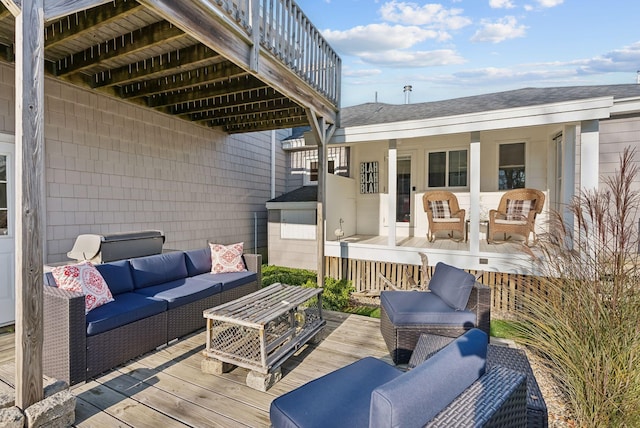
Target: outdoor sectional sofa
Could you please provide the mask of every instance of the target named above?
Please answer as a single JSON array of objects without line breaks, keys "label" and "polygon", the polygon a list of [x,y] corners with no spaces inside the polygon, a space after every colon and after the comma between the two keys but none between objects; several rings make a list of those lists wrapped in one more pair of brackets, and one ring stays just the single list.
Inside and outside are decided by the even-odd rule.
[{"label": "outdoor sectional sofa", "polygon": [[527,425],[526,412],[526,375],[504,367],[495,367],[487,372],[487,359],[488,345],[487,335],[479,329],[471,329],[407,372],[372,357],[367,357],[312,381],[275,399],[270,405],[270,418],[273,428],[347,427],[351,428],[366,427],[522,427]]},{"label": "outdoor sectional sofa", "polygon": [[261,287],[261,255],[244,254],[243,259],[248,271],[211,274],[211,249],[205,249],[171,252],[95,265],[112,293],[114,301],[94,309],[85,314],[85,298],[82,293],[66,291],[57,287],[52,273],[45,273],[44,301],[44,345],[43,368],[46,375],[66,381],[71,385],[82,382],[131,359],[205,326],[204,310],[235,299],[257,290]]}]

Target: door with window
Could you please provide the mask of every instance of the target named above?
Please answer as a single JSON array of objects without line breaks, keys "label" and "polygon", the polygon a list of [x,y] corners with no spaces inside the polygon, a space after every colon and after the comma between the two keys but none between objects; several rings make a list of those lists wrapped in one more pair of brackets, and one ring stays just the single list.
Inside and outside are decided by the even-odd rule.
[{"label": "door with window", "polygon": [[412,182],[412,177],[411,170],[412,164],[410,155],[399,155],[397,161],[397,171],[396,212],[396,223],[411,224]]},{"label": "door with window", "polygon": [[15,236],[14,223],[13,173],[14,153],[14,145],[3,142],[0,142],[0,325],[4,325],[13,323],[15,319],[15,297],[14,274]]}]

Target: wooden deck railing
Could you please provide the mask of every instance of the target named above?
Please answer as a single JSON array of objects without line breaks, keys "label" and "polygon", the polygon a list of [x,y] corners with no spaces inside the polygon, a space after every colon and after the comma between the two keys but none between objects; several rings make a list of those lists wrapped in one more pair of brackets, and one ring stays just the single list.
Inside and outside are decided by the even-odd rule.
[{"label": "wooden deck railing", "polygon": [[[246,34],[277,58],[300,77],[335,105],[339,106],[340,96],[341,59],[293,0],[216,0],[222,11],[246,31]],[[254,34],[254,28],[259,28],[259,34]]]}]

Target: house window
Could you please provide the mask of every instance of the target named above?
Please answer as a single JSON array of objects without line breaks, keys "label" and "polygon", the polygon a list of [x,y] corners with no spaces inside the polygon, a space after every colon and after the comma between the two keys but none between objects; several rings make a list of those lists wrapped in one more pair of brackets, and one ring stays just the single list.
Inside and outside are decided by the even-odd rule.
[{"label": "house window", "polygon": [[432,152],[428,153],[428,187],[463,187],[467,186],[467,177],[468,165],[467,150],[451,150],[453,151]]},{"label": "house window", "polygon": [[525,187],[525,143],[514,143],[510,144],[501,144],[499,147],[499,169],[498,174],[499,186],[499,190],[505,190]]},{"label": "house window", "polygon": [[[317,183],[318,179],[318,161],[311,161],[309,168],[310,175],[309,176],[309,183]],[[327,163],[327,174],[334,174],[335,170],[335,161],[330,159]]]}]

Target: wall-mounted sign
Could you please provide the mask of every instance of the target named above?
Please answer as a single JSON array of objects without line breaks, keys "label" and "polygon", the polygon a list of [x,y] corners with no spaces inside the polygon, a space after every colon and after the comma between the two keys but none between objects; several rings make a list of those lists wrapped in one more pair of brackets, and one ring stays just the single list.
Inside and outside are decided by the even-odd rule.
[{"label": "wall-mounted sign", "polygon": [[379,172],[378,167],[378,161],[372,162],[360,162],[360,193],[365,194],[378,193],[378,176]]}]

